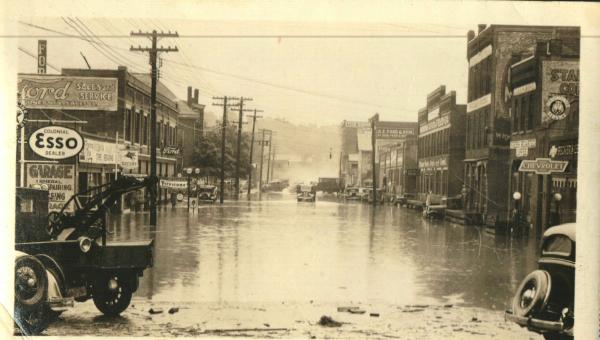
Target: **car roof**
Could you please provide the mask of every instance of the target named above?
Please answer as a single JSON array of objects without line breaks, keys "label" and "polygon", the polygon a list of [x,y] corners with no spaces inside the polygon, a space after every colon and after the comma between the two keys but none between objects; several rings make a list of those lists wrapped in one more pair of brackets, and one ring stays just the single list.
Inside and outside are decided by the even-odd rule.
[{"label": "car roof", "polygon": [[565,235],[571,239],[573,241],[577,240],[576,239],[576,223],[565,223],[567,224],[563,224],[551,227],[545,231],[544,235],[544,239],[545,238],[555,235]]}]

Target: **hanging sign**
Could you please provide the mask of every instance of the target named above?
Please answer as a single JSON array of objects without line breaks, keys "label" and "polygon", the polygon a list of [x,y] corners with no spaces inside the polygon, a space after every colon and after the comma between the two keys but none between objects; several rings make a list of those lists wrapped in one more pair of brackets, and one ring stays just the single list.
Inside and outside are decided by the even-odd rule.
[{"label": "hanging sign", "polygon": [[79,154],[82,150],[84,146],[84,142],[82,136],[76,131],[72,129],[60,126],[47,126],[38,129],[31,134],[28,144],[33,152],[38,155],[45,158],[55,160],[70,158]]},{"label": "hanging sign", "polygon": [[187,181],[175,180],[171,180],[161,179],[160,182],[160,188],[167,189],[187,189]]},{"label": "hanging sign", "polygon": [[133,170],[138,168],[138,152],[137,150],[127,149],[123,149],[125,150],[120,150],[120,165],[123,169],[128,170]]},{"label": "hanging sign", "polygon": [[552,160],[548,158],[538,158],[534,160],[524,160],[520,163],[519,171],[524,172],[534,172],[537,174],[563,173],[568,165],[568,161],[558,161]]},{"label": "hanging sign", "polygon": [[106,142],[89,139],[87,139],[83,150],[79,156],[80,162],[88,163],[101,164],[115,164],[117,161],[118,150],[117,149],[117,145],[113,143]]},{"label": "hanging sign", "polygon": [[45,40],[38,40],[38,74],[46,74],[47,68],[47,61],[46,63],[47,55],[47,41]]}]

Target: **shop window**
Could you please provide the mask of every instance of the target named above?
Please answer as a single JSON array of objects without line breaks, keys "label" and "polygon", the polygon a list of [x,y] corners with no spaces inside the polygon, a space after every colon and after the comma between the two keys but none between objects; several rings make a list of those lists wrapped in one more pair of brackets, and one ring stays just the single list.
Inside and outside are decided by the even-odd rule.
[{"label": "shop window", "polygon": [[131,139],[131,110],[127,109],[125,111],[125,137],[124,135],[125,140],[130,141]]}]

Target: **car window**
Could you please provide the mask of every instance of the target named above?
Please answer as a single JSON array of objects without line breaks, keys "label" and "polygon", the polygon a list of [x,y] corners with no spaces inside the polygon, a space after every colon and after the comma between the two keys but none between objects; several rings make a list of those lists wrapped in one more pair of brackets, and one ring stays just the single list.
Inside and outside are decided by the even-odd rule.
[{"label": "car window", "polygon": [[542,250],[542,255],[551,255],[568,256],[571,254],[572,246],[572,241],[568,237],[560,235],[556,235],[547,239],[544,243]]},{"label": "car window", "polygon": [[32,213],[33,211],[34,204],[34,200],[32,199],[21,199],[20,202],[20,212],[25,213]]}]

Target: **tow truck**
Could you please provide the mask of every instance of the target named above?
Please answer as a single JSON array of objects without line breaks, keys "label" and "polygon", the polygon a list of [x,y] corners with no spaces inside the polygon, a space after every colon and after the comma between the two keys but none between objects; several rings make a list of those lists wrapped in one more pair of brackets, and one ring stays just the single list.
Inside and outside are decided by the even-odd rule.
[{"label": "tow truck", "polygon": [[[15,323],[20,332],[26,335],[35,335],[44,331],[53,319],[68,308],[74,306],[74,301],[82,302],[91,298],[99,311],[106,315],[117,315],[126,310],[145,270],[153,265],[153,239],[127,242],[107,242],[107,214],[124,193],[141,189],[156,190],[157,177],[147,177],[141,180],[132,177],[122,176],[114,181],[73,195],[64,205],[61,210],[48,213],[48,191],[31,188],[17,188],[16,206],[15,261]],[[65,213],[73,205],[73,213]]]}]

